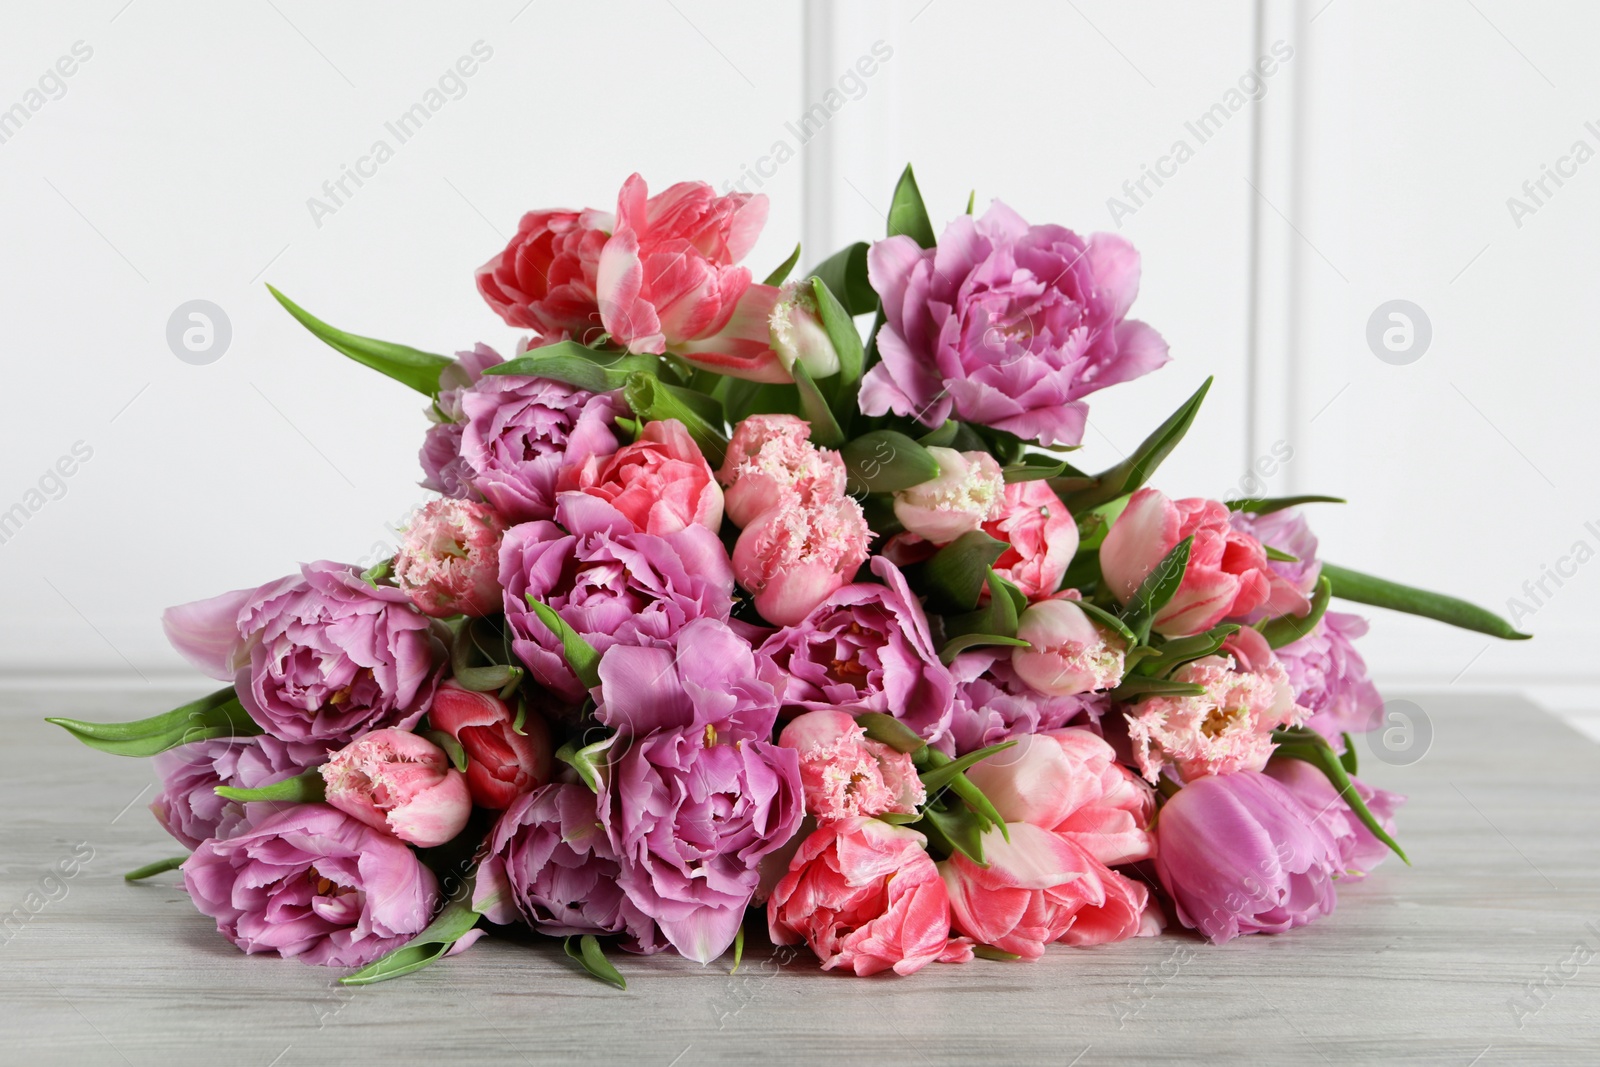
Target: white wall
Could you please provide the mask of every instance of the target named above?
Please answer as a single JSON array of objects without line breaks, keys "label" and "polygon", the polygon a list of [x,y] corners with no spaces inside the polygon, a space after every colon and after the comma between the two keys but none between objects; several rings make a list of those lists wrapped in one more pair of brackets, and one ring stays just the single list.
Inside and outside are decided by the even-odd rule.
[{"label": "white wall", "polygon": [[[471,275],[531,206],[606,206],[634,168],[657,186],[693,177],[722,185],[755,170],[774,207],[753,267],[774,265],[803,234],[809,263],[847,241],[877,235],[898,168],[913,160],[936,225],[963,208],[968,191],[1079,230],[1120,229],[1145,253],[1139,314],[1168,336],[1175,362],[1158,374],[1095,398],[1083,465],[1112,463],[1211,372],[1219,377],[1195,432],[1161,479],[1173,491],[1226,495],[1280,441],[1294,453],[1267,481],[1268,492],[1338,491],[1354,503],[1316,515],[1329,558],[1469,595],[1497,607],[1571,546],[1600,515],[1576,430],[1596,389],[1585,316],[1600,163],[1585,168],[1517,229],[1503,201],[1580,136],[1598,84],[1580,50],[1600,16],[1574,1],[1527,13],[1501,0],[1395,6],[1363,1],[1120,5],[1108,2],[653,3],[315,4],[300,0],[243,5],[111,1],[7,13],[0,39],[0,108],[8,107],[80,39],[94,53],[0,150],[0,195],[9,207],[0,302],[9,417],[0,422],[0,511],[81,439],[94,455],[0,552],[0,673],[165,672],[178,666],[158,630],[163,606],[284,573],[299,559],[369,557],[420,494],[414,455],[423,427],[419,397],[327,351],[270,302],[268,280],[338,326],[439,351],[515,340],[475,295]],[[1540,641],[1513,648],[1403,620],[1381,620],[1367,648],[1385,676],[1428,682],[1596,678],[1578,637],[1600,565],[1583,568],[1529,620]],[[479,40],[494,52],[446,105],[335,213],[314,222],[305,202],[335,178]],[[1380,363],[1363,340],[1371,309],[1396,296],[1420,303],[1434,322],[1433,348],[1409,367]],[[168,314],[193,297],[220,304],[233,322],[231,349],[208,367],[180,363],[164,341]],[[776,144],[801,147],[789,126],[880,41],[891,51],[817,136],[772,174]],[[1204,144],[1189,127],[1280,42],[1292,51]],[[1172,175],[1134,196],[1123,187],[1157,165]],[[1163,162],[1180,139],[1193,151],[1179,166]]]}]

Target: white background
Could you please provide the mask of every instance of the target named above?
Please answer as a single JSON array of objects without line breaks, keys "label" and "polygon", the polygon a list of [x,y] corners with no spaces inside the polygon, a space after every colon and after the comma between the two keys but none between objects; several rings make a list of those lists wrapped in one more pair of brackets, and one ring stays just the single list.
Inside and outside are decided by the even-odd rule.
[{"label": "white background", "polygon": [[[42,474],[81,440],[94,454],[0,549],[0,676],[11,684],[164,682],[183,670],[158,628],[164,606],[269,579],[314,558],[372,560],[418,501],[421,398],[322,347],[270,301],[268,281],[339,327],[440,352],[516,340],[475,294],[472,276],[531,207],[612,207],[618,185],[636,169],[656,188],[689,178],[724,186],[784,142],[798,154],[759,181],[773,209],[750,266],[761,276],[804,237],[808,265],[847,241],[878,236],[896,173],[912,160],[937,227],[962,209],[969,191],[1082,232],[1120,228],[1144,253],[1143,290],[1134,310],[1168,337],[1175,361],[1156,375],[1096,396],[1082,466],[1111,464],[1211,373],[1219,378],[1198,424],[1157,480],[1173,494],[1228,495],[1262,456],[1293,451],[1264,482],[1265,493],[1334,492],[1352,503],[1314,512],[1325,558],[1506,608],[1513,595],[1529,603],[1536,642],[1511,645],[1377,612],[1365,649],[1382,683],[1527,689],[1562,708],[1592,708],[1599,676],[1590,627],[1600,563],[1584,563],[1536,606],[1522,589],[1581,542],[1600,552],[1600,513],[1589,443],[1599,376],[1594,355],[1600,160],[1582,166],[1517,225],[1506,203],[1581,140],[1600,150],[1599,10],[1576,0],[1529,5],[1493,0],[1150,3],[778,2],[500,0],[474,4],[109,1],[2,8],[0,111],[20,102],[78,41],[93,54],[0,148],[4,419],[0,419],[0,512],[25,499]],[[1133,213],[1114,220],[1108,201],[1166,153],[1278,41],[1294,55]],[[234,339],[218,362],[196,367],[174,357],[164,335],[174,308],[199,297],[225,309]],[[1432,322],[1431,348],[1409,366],[1380,362],[1365,340],[1372,310],[1397,297],[1419,304]],[[385,130],[480,40],[493,54],[406,144]],[[880,41],[893,52],[803,148],[789,127]],[[314,220],[307,202],[383,137],[396,151],[335,213]]]}]

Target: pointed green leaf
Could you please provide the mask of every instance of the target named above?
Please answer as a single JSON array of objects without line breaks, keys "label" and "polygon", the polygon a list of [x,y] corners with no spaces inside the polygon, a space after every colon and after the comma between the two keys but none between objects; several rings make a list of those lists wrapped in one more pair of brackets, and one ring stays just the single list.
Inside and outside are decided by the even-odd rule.
[{"label": "pointed green leaf", "polygon": [[1086,600],[1074,600],[1073,603],[1090,616],[1091,620],[1111,630],[1126,642],[1130,652],[1139,643],[1139,639],[1121,618]]},{"label": "pointed green leaf", "polygon": [[844,443],[845,437],[829,405],[804,365],[797,361],[790,369],[799,395],[801,414],[810,425],[810,439],[820,446],[837,449]]},{"label": "pointed green leaf", "polygon": [[121,723],[97,723],[54,717],[45,720],[67,730],[88,746],[112,754],[142,757],[152,756],[183,744],[223,737],[249,737],[262,732],[239,703],[231,686],[166,713],[141,720]]},{"label": "pointed green leaf", "polygon": [[839,301],[849,315],[855,316],[874,311],[878,306],[878,298],[869,281],[867,260],[869,247],[865,242],[857,242],[836,253],[815,268],[811,276],[822,280]]},{"label": "pointed green leaf", "polygon": [[856,716],[856,722],[864,728],[868,737],[887,745],[899,752],[910,754],[925,748],[924,740],[901,721],[887,714],[875,712],[866,712]]},{"label": "pointed green leaf", "polygon": [[361,577],[364,582],[375,589],[381,584],[392,585],[393,557],[383,560],[362,572]]},{"label": "pointed green leaf", "polygon": [[1155,617],[1176,593],[1182,582],[1187,566],[1193,539],[1192,534],[1178,543],[1143,580],[1122,612],[1123,621],[1137,637],[1140,643],[1147,641]]},{"label": "pointed green leaf", "polygon": [[1205,688],[1197,684],[1177,682],[1165,679],[1142,677],[1128,677],[1110,693],[1112,700],[1119,702],[1133,702],[1151,696],[1200,696],[1205,694]]},{"label": "pointed green leaf", "polygon": [[190,856],[184,855],[155,861],[128,872],[124,875],[125,882],[136,882],[166,872],[179,869]]},{"label": "pointed green leaf", "polygon": [[341,985],[355,986],[372,984],[409,974],[429,965],[445,955],[452,946],[474,928],[481,915],[470,904],[472,891],[470,883],[448,901],[438,916],[415,938],[404,946],[392,951],[373,963],[339,980]]},{"label": "pointed green leaf", "polygon": [[446,357],[404,346],[352,334],[334,328],[307,312],[269,284],[267,288],[283,307],[313,334],[340,353],[388,376],[428,396],[438,394],[440,373],[454,361]]},{"label": "pointed green leaf", "polygon": [[1306,616],[1282,616],[1262,621],[1257,627],[1272,648],[1280,648],[1298,641],[1312,632],[1326,611],[1332,592],[1332,583],[1325,574],[1320,576],[1312,595],[1310,608]]},{"label": "pointed green leaf", "polygon": [[946,853],[960,852],[980,867],[987,867],[982,844],[985,820],[963,804],[956,804],[945,810],[931,804],[924,810],[923,818],[912,826],[929,839],[930,845]]},{"label": "pointed green leaf", "polygon": [[966,205],[965,214],[970,216],[974,213],[975,199],[975,188],[969,192],[969,198]]},{"label": "pointed green leaf", "polygon": [[971,610],[976,607],[990,569],[1008,545],[979,529],[967,533],[939,550],[929,560],[910,569],[918,584],[930,591],[936,599],[957,609]]},{"label": "pointed green leaf", "polygon": [[601,352],[572,341],[565,341],[528,350],[522,356],[488,368],[484,373],[491,376],[521,376],[538,377],[560,382],[592,392],[606,392],[625,387],[630,374],[638,372],[653,372],[661,366],[660,358],[652,355],[631,355]]},{"label": "pointed green leaf", "polygon": [[817,306],[817,314],[839,361],[839,370],[832,380],[833,398],[833,410],[840,423],[848,423],[859,411],[857,386],[863,373],[864,351],[861,337],[852,318],[841,302],[821,278],[812,277],[811,283]]},{"label": "pointed green leaf", "polygon": [[1154,656],[1141,664],[1141,675],[1168,677],[1180,666],[1217,653],[1228,639],[1240,629],[1240,625],[1231,623],[1217,626],[1203,633],[1180,638],[1166,639],[1154,648]]},{"label": "pointed green leaf", "polygon": [[781,286],[785,281],[799,260],[801,253],[801,244],[797,243],[793,251],[788,258],[784,261],[768,275],[763,284],[770,286]]},{"label": "pointed green leaf", "polygon": [[720,467],[725,457],[728,441],[725,433],[720,403],[703,394],[662,383],[653,373],[637,371],[626,376],[624,398],[629,407],[645,422],[674,418],[683,425],[713,469]]},{"label": "pointed green leaf", "polygon": [[251,789],[217,786],[214,791],[219,797],[243,803],[254,802],[321,803],[325,798],[325,782],[319,770],[314,768],[300,775],[269,785]]},{"label": "pointed green leaf", "polygon": [[469,758],[463,746],[455,737],[443,730],[435,728],[417,731],[418,734],[434,744],[444,751],[457,771],[465,772],[468,768]]},{"label": "pointed green leaf", "polygon": [[1091,486],[1066,485],[1054,480],[1052,485],[1074,515],[1081,513],[1135,491],[1146,483],[1157,468],[1181,441],[1193,422],[1212,383],[1213,378],[1207,378],[1200,388],[1189,398],[1124,460],[1094,478]]},{"label": "pointed green leaf", "polygon": [[603,783],[602,779],[606,764],[596,758],[608,752],[615,742],[618,735],[613,734],[581,748],[576,740],[569,741],[556,751],[555,757],[572,767],[592,792],[598,793]]},{"label": "pointed green leaf", "polygon": [[1071,467],[1064,461],[1056,461],[1040,455],[1027,455],[1017,463],[1006,466],[1002,471],[1005,483],[1011,483],[1058,478]]},{"label": "pointed green leaf", "polygon": [[1533,635],[1518,631],[1508,622],[1496,614],[1460,599],[1407,586],[1324,562],[1321,573],[1332,581],[1332,595],[1359,603],[1386,608],[1436,620],[1461,628],[1508,640],[1527,640]]},{"label": "pointed green leaf", "polygon": [[[1010,740],[975,751],[953,760],[940,753],[933,757],[933,766],[928,770],[921,772],[920,777],[927,792],[931,795],[950,783],[967,769],[988,758],[1017,744],[1017,740]],[[995,821],[1000,821],[996,815]]]},{"label": "pointed green leaf", "polygon": [[1226,501],[1225,506],[1230,510],[1262,515],[1309,503],[1335,503],[1342,504],[1347,502],[1344,498],[1322,495],[1302,495],[1276,498],[1243,498]]},{"label": "pointed green leaf", "polygon": [[[590,933],[577,938],[567,937],[564,942],[564,950],[568,956],[579,963],[590,975],[619,989],[626,990],[626,983],[618,971],[606,958],[596,937]],[[574,940],[579,941],[579,947],[575,949],[573,945]]]},{"label": "pointed green leaf", "polygon": [[1263,544],[1262,547],[1266,557],[1270,560],[1280,562],[1300,562],[1300,558],[1282,550],[1269,545]]},{"label": "pointed green leaf", "polygon": [[917,440],[925,447],[951,447],[962,429],[962,424],[955,420],[947,419],[942,425],[930,431]]},{"label": "pointed green leaf", "polygon": [[895,190],[888,214],[887,234],[891,237],[902,235],[910,236],[923,249],[933,248],[936,242],[935,235],[911,166],[909,163],[902,173]]},{"label": "pointed green leaf", "polygon": [[974,945],[974,955],[983,959],[1004,962],[1013,962],[1023,958],[1018,954],[1012,953],[986,945]]},{"label": "pointed green leaf", "polygon": [[526,599],[542,623],[561,640],[565,660],[585,688],[592,689],[599,685],[598,666],[601,654],[562,619],[555,611],[529,595]]},{"label": "pointed green leaf", "polygon": [[1348,774],[1355,775],[1358,771],[1358,757],[1351,736],[1347,731],[1341,734],[1344,750],[1339,756],[1340,762]]},{"label": "pointed green leaf", "polygon": [[1014,637],[980,632],[961,634],[947,641],[939,653],[941,662],[948,665],[963,652],[973,648],[991,646],[1030,647],[1028,642]]},{"label": "pointed green leaf", "polygon": [[1027,606],[1026,597],[1011,583],[1002,578],[990,567],[987,579],[990,596],[986,604],[973,612],[945,618],[945,633],[948,640],[941,657],[947,664],[956,653],[950,651],[951,645],[966,638],[983,637],[981,641],[966,641],[961,647],[971,647],[975,644],[1011,644],[1026,647],[1026,642],[1015,640],[1020,612]]},{"label": "pointed green leaf", "polygon": [[839,450],[846,467],[848,488],[851,493],[890,493],[913,487],[938,477],[940,470],[939,462],[927,448],[901,433],[890,430],[876,430],[860,436],[844,444]]},{"label": "pointed green leaf", "polygon": [[1351,782],[1345,767],[1339,758],[1321,735],[1306,727],[1275,730],[1272,738],[1278,745],[1274,755],[1302,760],[1312,764],[1322,771],[1338,792],[1340,797],[1375,837],[1386,845],[1409,866],[1410,861],[1402,849],[1372,814]]}]

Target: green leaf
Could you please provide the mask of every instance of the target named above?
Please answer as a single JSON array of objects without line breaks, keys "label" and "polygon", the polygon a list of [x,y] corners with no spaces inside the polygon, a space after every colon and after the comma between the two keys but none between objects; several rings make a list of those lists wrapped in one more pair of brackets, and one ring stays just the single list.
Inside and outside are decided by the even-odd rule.
[{"label": "green leaf", "polygon": [[981,632],[974,632],[960,635],[947,641],[940,652],[940,660],[947,666],[963,652],[976,647],[993,646],[1030,647],[1028,642],[1014,637]]},{"label": "green leaf", "polygon": [[1147,642],[1155,617],[1177,592],[1185,574],[1193,539],[1192,534],[1178,543],[1146,576],[1124,609],[1122,615],[1124,621],[1142,643]]},{"label": "green leaf", "polygon": [[[975,751],[953,760],[941,753],[931,755],[938,750],[929,750],[933,763],[931,769],[921,772],[920,777],[927,792],[931,795],[952,782],[967,769],[988,758],[1017,744],[1017,740],[1010,740]],[[1000,821],[996,815],[993,821]]]},{"label": "green leaf", "polygon": [[[577,938],[567,937],[564,942],[564,948],[567,955],[581,965],[590,975],[619,989],[626,990],[626,983],[618,971],[606,958],[596,937],[590,933]],[[576,950],[573,945],[574,939],[580,943]]]},{"label": "green leaf", "polygon": [[282,306],[314,335],[345,356],[376,370],[428,396],[438,394],[441,372],[454,361],[446,357],[408,347],[348,333],[330,326],[301,308],[268,283],[267,288]]},{"label": "green leaf", "polygon": [[925,249],[934,247],[936,238],[910,164],[908,164],[899,179],[889,208],[887,234],[891,237],[902,235],[909,236]]},{"label": "green leaf", "polygon": [[925,447],[951,447],[955,442],[958,435],[963,428],[961,423],[955,420],[948,419],[940,426],[930,431],[917,440]]},{"label": "green leaf", "polygon": [[577,740],[569,741],[556,751],[555,757],[572,767],[592,792],[598,793],[601,787],[605,763],[595,761],[595,757],[607,752],[615,742],[617,735],[613,734],[591,744],[579,747]]},{"label": "green leaf", "polygon": [[[1028,605],[1026,598],[1017,587],[1000,576],[991,567],[988,572],[987,583],[991,595],[987,603],[973,612],[945,618],[944,630],[948,640],[941,657],[947,664],[956,653],[950,651],[950,645],[967,638],[981,637],[986,640],[976,641],[966,640],[962,647],[971,647],[976,644],[1009,644],[1027,647],[1025,641],[1015,640],[1020,612]],[[997,642],[988,638],[1000,638]]]},{"label": "green leaf", "polygon": [[979,958],[1003,962],[1013,962],[1023,958],[1018,954],[1012,953],[989,946],[980,944],[973,947],[974,955]]},{"label": "green leaf", "polygon": [[732,974],[736,973],[742,961],[745,943],[745,932],[742,923],[736,933],[733,949],[734,955],[734,960],[729,973]]},{"label": "green leaf", "polygon": [[391,581],[393,566],[393,557],[379,562],[361,573],[361,579],[374,589],[378,588],[380,583],[393,585]]},{"label": "green leaf", "polygon": [[1311,599],[1311,607],[1305,616],[1282,616],[1262,621],[1257,627],[1272,648],[1280,648],[1293,643],[1310,634],[1324,614],[1328,606],[1332,592],[1332,583],[1324,573],[1319,578]]},{"label": "green leaf", "polygon": [[601,654],[562,619],[555,611],[529,595],[526,599],[541,622],[562,641],[564,659],[585,688],[592,689],[599,685],[598,666]]},{"label": "green leaf", "polygon": [[1226,501],[1225,506],[1231,511],[1245,512],[1262,515],[1308,503],[1346,503],[1346,499],[1324,495],[1301,495],[1275,498],[1243,498]]},{"label": "green leaf", "polygon": [[[827,401],[803,364],[796,361],[790,369],[799,395],[801,414],[810,425],[810,438],[819,446],[838,449],[845,441],[844,434]],[[719,461],[712,466],[721,465]]]},{"label": "green leaf", "polygon": [[426,730],[418,731],[419,735],[425,738],[444,751],[457,771],[464,772],[468,769],[469,759],[465,750],[459,741],[446,731],[434,727]]},{"label": "green leaf", "polygon": [[860,335],[853,320],[841,302],[822,279],[813,277],[811,281],[819,319],[839,360],[839,370],[833,378],[833,410],[840,423],[848,423],[860,409],[857,400],[857,385],[863,373],[864,350]]},{"label": "green leaf", "polygon": [[954,805],[947,809],[942,809],[935,805],[929,805],[924,811],[922,819],[912,826],[927,837],[931,845],[946,853],[960,852],[980,867],[987,867],[982,845],[982,835],[986,827],[983,818],[964,805]]},{"label": "green leaf", "polygon": [[980,529],[967,533],[939,550],[927,561],[911,569],[916,578],[936,595],[936,599],[959,609],[971,610],[976,607],[991,567],[1008,546],[1005,542],[995,539]]},{"label": "green leaf", "polygon": [[605,353],[569,340],[529,350],[522,356],[488,368],[484,373],[493,376],[507,375],[537,377],[560,382],[592,392],[605,392],[625,387],[630,374],[638,372],[652,372],[660,367],[660,358],[652,355]]},{"label": "green leaf", "polygon": [[1508,622],[1492,612],[1460,599],[1407,586],[1324,562],[1321,573],[1332,582],[1334,596],[1360,603],[1386,608],[1436,620],[1461,628],[1509,640],[1527,640],[1533,635],[1518,631]]},{"label": "green leaf", "polygon": [[354,986],[373,984],[414,972],[438,960],[459,940],[474,928],[480,916],[471,905],[472,888],[470,875],[465,886],[450,899],[437,917],[415,938],[404,946],[392,951],[373,963],[339,980],[341,985]]},{"label": "green leaf", "polygon": [[910,488],[938,477],[940,470],[939,462],[928,449],[904,434],[891,430],[874,430],[845,443],[839,450],[846,467],[848,490],[852,493],[890,493]]},{"label": "green leaf", "polygon": [[1195,684],[1177,682],[1165,679],[1142,677],[1128,677],[1110,693],[1112,700],[1119,702],[1133,702],[1151,696],[1200,696],[1206,693],[1205,687]]},{"label": "green leaf", "polygon": [[1148,661],[1154,669],[1142,670],[1140,674],[1166,677],[1182,665],[1217,653],[1230,636],[1240,629],[1240,625],[1231,623],[1217,626],[1203,633],[1184,637],[1165,640],[1153,649],[1154,657]]},{"label": "green leaf", "polygon": [[1143,486],[1161,463],[1172,452],[1191,426],[1212,383],[1213,378],[1207,378],[1200,388],[1189,398],[1124,460],[1106,471],[1094,477],[1093,484],[1087,487],[1052,482],[1052,486],[1074,515],[1112,501]]},{"label": "green leaf", "polygon": [[1344,750],[1339,756],[1340,762],[1348,774],[1355,775],[1358,771],[1358,757],[1351,736],[1348,732],[1343,732],[1341,736],[1343,741]]},{"label": "green leaf", "polygon": [[141,720],[119,723],[95,723],[53,716],[45,720],[67,730],[88,746],[108,753],[127,756],[148,757],[184,744],[221,737],[250,737],[262,732],[239,703],[231,686],[166,713]]},{"label": "green leaf", "polygon": [[647,422],[673,418],[684,425],[689,434],[713,469],[720,467],[725,457],[728,441],[725,435],[720,403],[704,394],[663,383],[651,372],[637,371],[626,376],[623,398],[634,413]]},{"label": "green leaf", "polygon": [[877,310],[879,298],[869,281],[867,260],[869,248],[866,242],[856,242],[831,256],[815,268],[811,276],[820,279],[836,297],[849,315],[856,316]]},{"label": "green leaf", "polygon": [[241,802],[321,803],[325,798],[325,782],[319,770],[314,768],[300,775],[269,785],[251,789],[217,786],[214,791],[220,798]]},{"label": "green leaf", "polygon": [[1086,600],[1071,601],[1090,616],[1091,620],[1113,631],[1127,643],[1129,652],[1139,644],[1139,639],[1121,618]]},{"label": "green leaf", "polygon": [[126,882],[136,882],[159,874],[178,869],[189,857],[185,855],[155,861],[128,872],[123,876]]},{"label": "green leaf", "polygon": [[1300,558],[1270,545],[1263,544],[1262,547],[1265,554],[1269,560],[1281,562],[1300,562]]},{"label": "green leaf", "polygon": [[875,712],[866,712],[856,716],[856,722],[864,728],[868,737],[887,745],[899,752],[909,754],[917,752],[925,747],[924,740],[901,721],[887,714]]},{"label": "green leaf", "polygon": [[1057,478],[1071,467],[1064,461],[1056,461],[1043,456],[1027,455],[1020,462],[1003,467],[1002,474],[1006,483],[1012,483]]},{"label": "green leaf", "polygon": [[801,244],[797,243],[793,251],[788,258],[784,261],[768,275],[763,284],[770,286],[781,286],[785,281],[799,260],[801,253]]},{"label": "green leaf", "polygon": [[1391,849],[1409,866],[1410,862],[1403,850],[1374,817],[1351,782],[1344,765],[1322,736],[1305,727],[1274,730],[1273,740],[1279,745],[1274,754],[1311,763],[1323,772],[1345,802],[1373,835]]},{"label": "green leaf", "polygon": [[974,213],[975,199],[975,188],[969,192],[969,198],[966,205],[965,214],[970,216]]}]

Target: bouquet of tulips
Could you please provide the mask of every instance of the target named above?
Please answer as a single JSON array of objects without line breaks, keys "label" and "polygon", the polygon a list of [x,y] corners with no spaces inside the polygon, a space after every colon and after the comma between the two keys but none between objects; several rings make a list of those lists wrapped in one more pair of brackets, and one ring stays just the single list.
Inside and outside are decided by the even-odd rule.
[{"label": "bouquet of tulips", "polygon": [[1028,223],[1001,203],[959,215],[936,237],[909,167],[894,193],[886,240],[852,245],[790,282],[800,249],[760,283],[740,264],[766,221],[766,198],[682,182],[652,197],[635,174],[610,212],[535,210],[477,275],[478,290],[507,325],[531,332],[509,360],[482,344],[452,359],[330,328],[273,289],[282,306],[331,347],[428,397],[422,485],[438,495],[417,509],[394,556],[369,569],[322,560],[278,580],[168,610],[163,623],[175,648],[226,687],[169,713],[129,724],[53,720],[101,751],[153,757],[164,785],[151,810],[189,854],[129,872],[132,880],[180,867],[187,894],[239,948],[356,970],[343,981],[365,983],[410,972],[511,924],[562,939],[578,967],[622,985],[606,950],[676,952],[702,963],[743,951],[746,926],[859,976],[983,958],[1036,959],[1053,943],[1084,947],[1189,927],[1211,941],[1294,928],[1333,911],[1337,887],[1363,878],[1390,850],[1398,796],[1358,781],[1352,735],[1379,725],[1383,706],[1352,643],[1366,624],[1329,608],[1332,597],[1424,615],[1505,638],[1525,636],[1473,605],[1324,563],[1297,506],[1335,499],[1172,499],[1145,484],[1194,421],[1209,381],[1122,462],[1095,474],[1073,466],[1091,392],[1150,373],[1169,360],[1161,334],[1128,315],[1139,285],[1139,256],[1123,238]]}]

